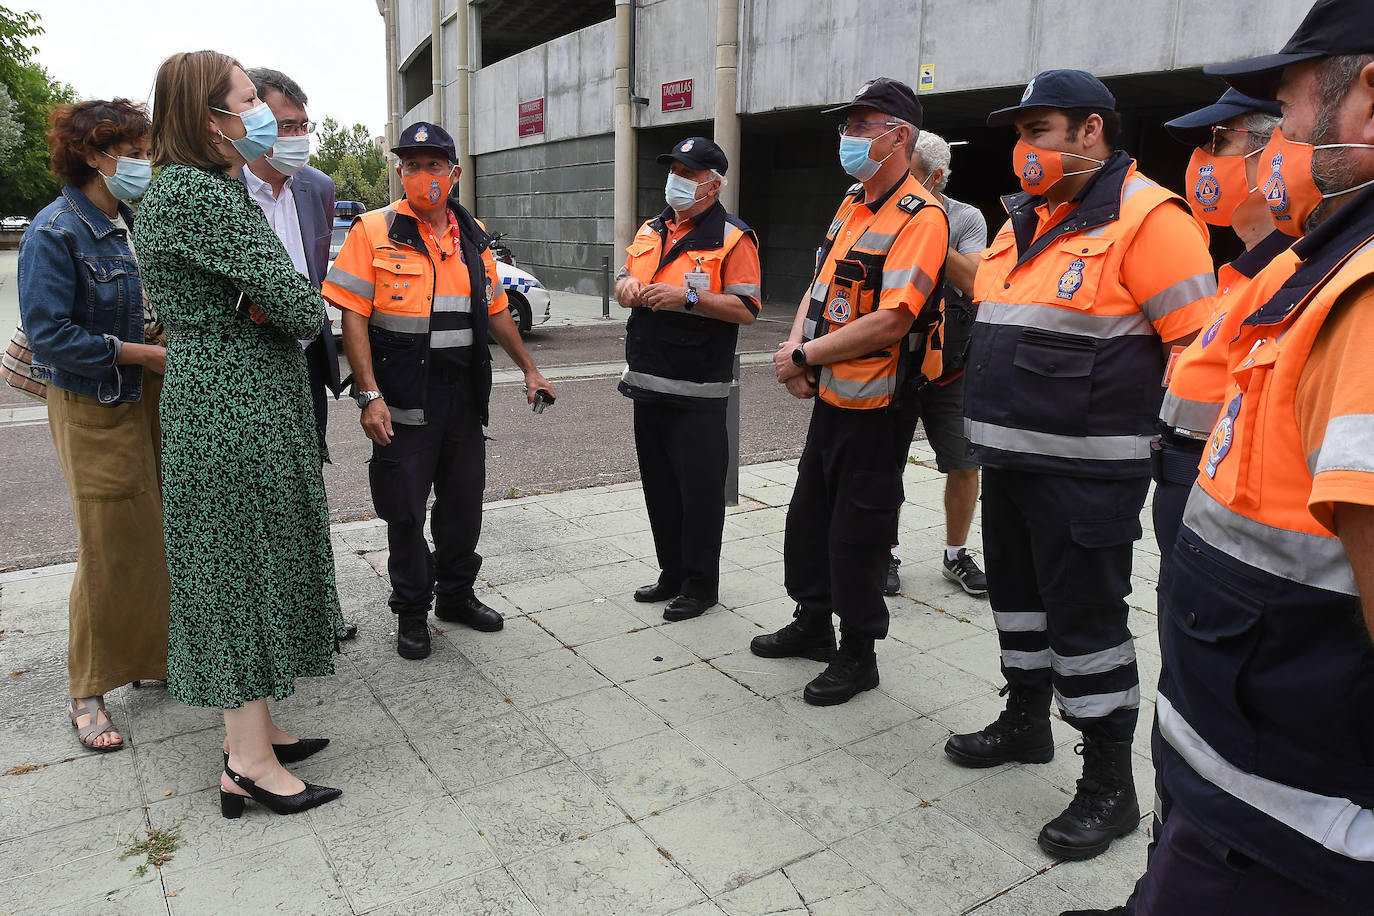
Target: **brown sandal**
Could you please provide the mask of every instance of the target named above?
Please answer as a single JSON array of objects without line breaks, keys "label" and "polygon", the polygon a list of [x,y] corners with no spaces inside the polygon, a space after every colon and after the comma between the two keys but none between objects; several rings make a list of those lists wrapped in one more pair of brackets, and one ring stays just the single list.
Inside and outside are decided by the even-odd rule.
[{"label": "brown sandal", "polygon": [[[114,726],[106,708],[103,697],[71,698],[67,709],[70,720],[78,732],[78,739],[84,747],[97,752],[104,753],[120,750],[126,745]],[[94,743],[98,737],[112,731],[121,738],[119,742],[102,745]],[[86,726],[79,725],[77,719],[82,716],[90,716],[90,720]],[[103,714],[104,720],[103,725],[100,720]]]}]

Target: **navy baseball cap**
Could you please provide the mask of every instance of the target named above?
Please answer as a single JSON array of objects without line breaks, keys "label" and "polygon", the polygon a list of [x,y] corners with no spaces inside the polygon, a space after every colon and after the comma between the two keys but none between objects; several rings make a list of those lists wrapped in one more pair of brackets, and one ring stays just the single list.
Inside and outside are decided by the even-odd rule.
[{"label": "navy baseball cap", "polygon": [[670,153],[662,154],[656,157],[659,163],[666,164],[677,161],[693,169],[712,169],[724,176],[728,168],[728,160],[721,148],[709,138],[701,137],[691,137],[678,143]]},{"label": "navy baseball cap", "polygon": [[401,156],[409,150],[424,149],[434,150],[444,153],[452,164],[457,162],[455,147],[452,137],[441,127],[435,124],[421,121],[413,124],[404,129],[396,146],[391,148],[391,152]]},{"label": "navy baseball cap", "polygon": [[911,124],[919,130],[922,126],[923,110],[915,92],[905,83],[895,79],[881,77],[865,82],[856,93],[851,102],[825,110],[821,113],[847,112],[854,107],[868,107]]},{"label": "navy baseball cap", "polygon": [[1020,104],[991,112],[986,121],[988,126],[1003,126],[1012,124],[1020,112],[1033,107],[1045,107],[1058,109],[1081,108],[1115,111],[1117,101],[1104,84],[1093,75],[1081,70],[1067,69],[1045,70],[1037,75],[1026,85]]},{"label": "navy baseball cap", "polygon": [[1169,121],[1164,126],[1175,139],[1187,145],[1196,146],[1211,141],[1212,127],[1238,115],[1256,113],[1281,117],[1281,108],[1276,102],[1259,100],[1246,95],[1233,88],[1228,88],[1217,102]]},{"label": "navy baseball cap", "polygon": [[1319,0],[1311,8],[1293,35],[1278,53],[1204,67],[1205,73],[1221,77],[1230,85],[1252,97],[1267,100],[1275,99],[1284,66],[1322,57],[1374,53],[1374,18],[1371,14],[1369,0]]}]

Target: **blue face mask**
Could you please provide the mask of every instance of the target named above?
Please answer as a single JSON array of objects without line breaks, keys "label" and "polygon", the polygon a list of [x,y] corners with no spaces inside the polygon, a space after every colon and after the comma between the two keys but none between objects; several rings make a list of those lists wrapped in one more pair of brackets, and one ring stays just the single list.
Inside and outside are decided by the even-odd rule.
[{"label": "blue face mask", "polygon": [[872,160],[869,156],[871,145],[876,139],[880,139],[898,128],[894,127],[875,138],[862,138],[845,135],[840,137],[839,152],[840,163],[846,172],[860,181],[866,181],[876,173],[888,157],[878,161]]},{"label": "blue face mask", "polygon": [[[278,138],[278,131],[276,119],[268,105],[260,102],[257,107],[241,113],[236,113],[212,107],[212,110],[239,117],[246,131],[245,136],[239,139],[228,140],[245,160],[251,162],[266,154],[272,149]],[[221,131],[220,136],[225,139],[229,139]]]},{"label": "blue face mask", "polygon": [[102,154],[116,161],[117,165],[114,175],[101,174],[110,192],[117,198],[124,201],[130,201],[141,197],[145,192],[151,180],[152,168],[149,160],[122,156],[118,157],[112,156],[102,150]]}]

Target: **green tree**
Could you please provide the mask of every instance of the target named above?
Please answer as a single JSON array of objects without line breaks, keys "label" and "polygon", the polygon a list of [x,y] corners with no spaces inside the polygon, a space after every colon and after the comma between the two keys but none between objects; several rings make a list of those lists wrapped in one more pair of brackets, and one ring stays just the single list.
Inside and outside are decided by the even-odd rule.
[{"label": "green tree", "polygon": [[321,124],[316,153],[311,157],[311,164],[335,179],[338,200],[358,200],[373,208],[385,205],[389,200],[387,160],[385,154],[373,143],[366,125],[358,122],[346,129],[331,117],[326,117]]},{"label": "green tree", "polygon": [[335,182],[336,200],[354,200],[362,202],[369,210],[385,206],[389,201],[388,188],[384,174],[380,180],[368,180],[364,167],[357,156],[351,153],[344,156],[331,176]]},{"label": "green tree", "polygon": [[16,106],[5,87],[0,84],[0,160],[8,155],[11,150],[17,146],[23,135],[22,126],[16,116]]},{"label": "green tree", "polygon": [[48,153],[45,136],[49,114],[56,105],[73,101],[76,94],[70,85],[56,82],[34,58],[37,51],[28,41],[43,32],[36,12],[15,12],[0,5],[0,83],[9,98],[8,112],[0,112],[0,136],[7,121],[19,128],[8,154],[0,156],[0,215],[19,214],[31,215],[56,196],[61,189],[48,171]]}]

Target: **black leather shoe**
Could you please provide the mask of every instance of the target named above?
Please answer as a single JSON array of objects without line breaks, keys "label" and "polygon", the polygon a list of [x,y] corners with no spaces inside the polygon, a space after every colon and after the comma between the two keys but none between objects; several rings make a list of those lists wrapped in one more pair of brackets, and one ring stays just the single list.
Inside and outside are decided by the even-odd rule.
[{"label": "black leather shoe", "polygon": [[678,593],[678,586],[666,584],[661,582],[657,582],[637,588],[633,595],[635,602],[649,603],[668,600],[674,598]]},{"label": "black leather shoe", "polygon": [[346,621],[338,635],[339,641],[350,641],[355,640],[358,634],[358,627],[356,622]]},{"label": "black leather shoe", "polygon": [[1054,748],[1049,715],[1051,691],[1015,687],[1008,685],[1000,692],[1008,696],[1006,707],[997,720],[978,732],[951,736],[945,746],[945,754],[958,765],[971,768],[990,767],[1009,762],[1046,763],[1053,758]]},{"label": "black leather shoe", "polygon": [[[272,744],[274,754],[279,763],[285,764],[298,762],[307,759],[325,748],[331,741],[327,738],[302,738],[291,744]],[[224,764],[228,764],[228,752],[224,752]]]},{"label": "black leather shoe", "polygon": [[431,654],[431,638],[427,614],[402,614],[397,617],[397,653],[404,658],[414,660],[426,658]]},{"label": "black leather shoe", "polygon": [[828,615],[805,615],[799,607],[794,612],[794,620],[776,632],[755,637],[751,640],[750,651],[759,657],[774,658],[800,657],[817,661],[830,662],[836,655],[836,636]]},{"label": "black leather shoe", "polygon": [[275,794],[259,787],[252,780],[233,772],[226,763],[224,771],[236,785],[247,792],[249,796],[242,796],[220,790],[222,816],[234,820],[242,815],[245,801],[251,798],[278,814],[292,814],[302,812],[336,799],[343,794],[340,789],[321,786],[305,783],[302,792],[288,796]]},{"label": "black leather shoe", "polygon": [[1068,860],[1082,860],[1094,857],[1107,850],[1113,840],[1131,833],[1139,826],[1140,812],[1134,786],[1131,762],[1131,741],[1105,742],[1085,735],[1083,743],[1074,749],[1084,757],[1083,776],[1077,783],[1075,796],[1063,813],[1045,825],[1037,838],[1040,846],[1049,855]]},{"label": "black leather shoe", "polygon": [[804,701],[810,705],[825,706],[838,705],[846,702],[859,693],[877,687],[879,683],[879,675],[872,640],[858,639],[846,636],[842,641],[834,659],[822,673],[806,685],[803,694]]},{"label": "black leather shoe", "polygon": [[899,558],[890,555],[882,589],[885,596],[895,596],[899,594],[901,589],[901,583],[899,569],[901,562]]},{"label": "black leather shoe", "polygon": [[716,602],[711,602],[685,595],[677,595],[667,605],[663,614],[663,619],[672,622],[682,621],[700,616]]},{"label": "black leather shoe", "polygon": [[444,621],[461,623],[482,632],[493,632],[501,630],[504,625],[504,619],[500,613],[482,603],[474,594],[465,597],[451,600],[436,599],[435,616]]}]

